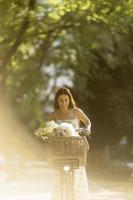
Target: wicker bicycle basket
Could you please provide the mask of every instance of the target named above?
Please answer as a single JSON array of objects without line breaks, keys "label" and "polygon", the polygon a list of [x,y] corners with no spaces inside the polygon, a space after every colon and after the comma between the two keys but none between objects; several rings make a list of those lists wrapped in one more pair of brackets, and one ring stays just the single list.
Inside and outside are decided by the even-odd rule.
[{"label": "wicker bicycle basket", "polygon": [[50,164],[54,167],[59,168],[66,164],[76,169],[77,168],[80,166],[84,166],[86,163],[86,159],[88,147],[88,143],[87,142],[86,137],[69,137],[61,136],[59,137],[49,137],[46,142],[47,154],[47,159],[49,163]]}]

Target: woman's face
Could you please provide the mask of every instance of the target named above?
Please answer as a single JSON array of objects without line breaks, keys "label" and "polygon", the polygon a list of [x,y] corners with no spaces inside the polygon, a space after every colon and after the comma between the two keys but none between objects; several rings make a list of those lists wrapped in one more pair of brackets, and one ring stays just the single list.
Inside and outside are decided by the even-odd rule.
[{"label": "woman's face", "polygon": [[65,94],[61,95],[58,97],[58,100],[59,108],[63,110],[67,109],[69,106],[69,100],[70,102],[69,97],[68,95],[63,95]]}]

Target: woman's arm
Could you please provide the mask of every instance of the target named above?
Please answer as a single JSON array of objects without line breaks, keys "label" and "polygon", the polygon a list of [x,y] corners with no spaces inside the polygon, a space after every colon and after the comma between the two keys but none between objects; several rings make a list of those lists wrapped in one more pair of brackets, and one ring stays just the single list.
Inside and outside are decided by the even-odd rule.
[{"label": "woman's arm", "polygon": [[91,132],[91,121],[90,120],[86,115],[81,109],[77,108],[77,116],[78,120],[83,122],[85,126],[86,130],[87,129],[89,135]]}]

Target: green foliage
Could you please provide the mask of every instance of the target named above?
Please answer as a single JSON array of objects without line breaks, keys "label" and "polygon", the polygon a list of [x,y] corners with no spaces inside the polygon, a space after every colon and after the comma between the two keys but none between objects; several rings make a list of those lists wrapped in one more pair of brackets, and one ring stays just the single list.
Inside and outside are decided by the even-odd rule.
[{"label": "green foliage", "polygon": [[[85,111],[91,115],[96,131],[106,136],[112,133],[112,131],[117,132],[116,138],[119,139],[124,133],[130,137],[133,129],[132,121],[133,119],[132,111],[133,99],[132,77],[133,71],[132,67],[133,61],[132,55],[133,51],[133,41],[132,37],[133,29],[133,2],[129,0],[128,1],[100,0],[66,0],[62,1],[56,0],[45,1],[37,0],[22,1],[14,0],[0,0],[0,15],[1,19],[0,24],[0,79],[6,90],[10,94],[14,106],[25,123],[32,129],[46,117],[45,110],[51,100],[51,95],[56,88],[56,79],[62,74],[67,75],[70,69],[73,73],[74,90],[77,95],[77,99]],[[53,66],[51,73],[47,73],[48,67]]]}]

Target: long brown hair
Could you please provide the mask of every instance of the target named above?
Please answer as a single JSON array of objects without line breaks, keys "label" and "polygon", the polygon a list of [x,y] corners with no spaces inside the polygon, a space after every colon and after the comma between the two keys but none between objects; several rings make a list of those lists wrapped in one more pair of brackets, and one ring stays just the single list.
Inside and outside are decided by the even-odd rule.
[{"label": "long brown hair", "polygon": [[68,108],[70,108],[70,109],[75,107],[75,102],[73,97],[69,89],[65,87],[60,88],[58,91],[57,91],[55,96],[54,107],[55,109],[59,109],[58,99],[60,95],[67,95],[69,98],[69,104]]}]

